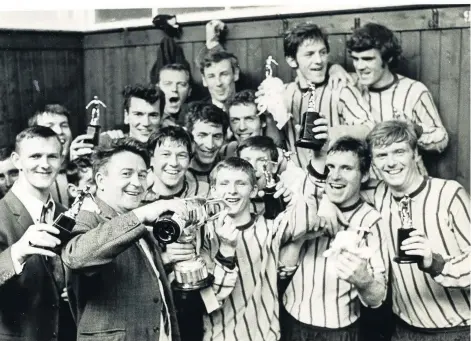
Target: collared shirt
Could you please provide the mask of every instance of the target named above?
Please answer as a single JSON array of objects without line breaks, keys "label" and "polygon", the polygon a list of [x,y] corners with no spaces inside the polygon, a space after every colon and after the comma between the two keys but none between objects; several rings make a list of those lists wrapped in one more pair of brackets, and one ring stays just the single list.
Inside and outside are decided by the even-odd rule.
[{"label": "collared shirt", "polygon": [[[32,219],[34,224],[40,224],[41,214],[44,206],[50,205],[51,209],[47,212],[46,221],[48,223],[52,223],[55,211],[55,204],[50,195],[46,204],[45,204],[40,200],[32,195],[26,190],[22,189],[20,184],[17,182],[15,182],[11,189],[12,193],[16,196],[25,207]],[[17,262],[12,255],[12,261],[14,269],[17,275],[22,272],[24,265]]]}]

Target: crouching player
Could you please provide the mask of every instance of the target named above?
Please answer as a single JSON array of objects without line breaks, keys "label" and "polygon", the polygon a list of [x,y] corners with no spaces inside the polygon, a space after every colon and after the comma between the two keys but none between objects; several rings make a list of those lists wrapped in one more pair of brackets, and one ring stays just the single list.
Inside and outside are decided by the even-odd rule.
[{"label": "crouching player", "polygon": [[[211,173],[211,193],[216,198],[222,198],[227,202],[228,210],[224,229],[240,231],[237,242],[234,261],[239,269],[239,277],[232,292],[219,309],[204,317],[204,340],[233,340],[276,341],[280,339],[278,294],[277,289],[277,272],[280,246],[290,240],[295,240],[305,233],[317,230],[320,224],[309,203],[302,198],[293,200],[293,205],[274,220],[267,220],[262,216],[251,213],[251,198],[255,197],[258,191],[255,171],[249,162],[239,158],[233,157],[219,163]],[[202,252],[209,263],[221,251],[218,238],[208,238],[205,241]],[[213,227],[208,222],[205,227],[208,233]]]}]

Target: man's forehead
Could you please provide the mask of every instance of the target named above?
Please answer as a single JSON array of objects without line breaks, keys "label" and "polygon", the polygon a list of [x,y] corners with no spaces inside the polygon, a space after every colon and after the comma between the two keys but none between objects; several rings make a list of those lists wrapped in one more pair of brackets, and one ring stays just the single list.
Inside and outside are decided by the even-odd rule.
[{"label": "man's forehead", "polygon": [[230,107],[229,112],[229,117],[248,117],[257,116],[257,110],[256,105],[252,103],[247,103],[249,104],[237,104]]},{"label": "man's forehead", "polygon": [[380,51],[377,49],[373,48],[371,49],[370,49],[362,51],[351,51],[351,55],[357,57],[372,57],[378,54],[380,54]]},{"label": "man's forehead", "polygon": [[108,164],[112,164],[112,168],[121,170],[124,169],[133,169],[137,170],[146,169],[146,165],[144,159],[140,155],[127,151],[123,151],[115,154],[110,157]]},{"label": "man's forehead", "polygon": [[152,104],[141,98],[135,97],[134,96],[130,98],[130,100],[129,105],[131,110],[133,109],[137,109],[141,110],[144,108],[154,109],[159,108],[159,105],[160,99],[153,103]]},{"label": "man's forehead", "polygon": [[54,122],[55,123],[68,123],[68,118],[64,115],[49,112],[45,112],[40,114],[37,116],[37,123],[40,125]]},{"label": "man's forehead", "polygon": [[244,171],[239,169],[221,168],[218,172],[216,176],[217,181],[218,180],[223,180],[242,181],[249,180],[250,176],[245,172]]},{"label": "man's forehead", "polygon": [[204,72],[205,74],[209,72],[210,73],[217,71],[221,72],[224,71],[228,70],[232,71],[232,65],[230,59],[224,59],[217,62],[213,62],[209,65],[204,68]]},{"label": "man's forehead", "polygon": [[182,141],[178,141],[169,137],[167,137],[163,139],[163,140],[156,144],[155,151],[184,151],[186,152],[187,150],[186,146],[184,145]]},{"label": "man's forehead", "polygon": [[325,42],[321,39],[310,38],[305,40],[301,43],[300,48],[309,49],[321,49],[326,48]]},{"label": "man's forehead", "polygon": [[270,152],[268,149],[264,149],[253,147],[248,147],[241,150],[240,153],[241,156],[245,156],[264,157],[270,157]]},{"label": "man's forehead", "polygon": [[189,82],[189,75],[187,71],[185,70],[176,70],[168,69],[166,70],[162,70],[160,73],[160,81],[169,81],[180,80],[184,79]]},{"label": "man's forehead", "polygon": [[377,144],[373,144],[372,151],[375,152],[391,150],[400,149],[406,148],[404,149],[409,149],[410,147],[409,143],[406,141],[401,141],[399,142],[387,143]]},{"label": "man's forehead", "polygon": [[222,133],[223,128],[221,127],[223,126],[212,122],[199,120],[195,122],[193,126],[193,131],[198,131],[205,132],[203,131],[210,132],[207,130],[211,130],[212,133],[214,133],[214,130],[220,131]]},{"label": "man's forehead", "polygon": [[352,166],[354,165],[358,165],[360,161],[358,154],[352,151],[333,151],[328,153],[326,159],[326,163],[333,163]]}]

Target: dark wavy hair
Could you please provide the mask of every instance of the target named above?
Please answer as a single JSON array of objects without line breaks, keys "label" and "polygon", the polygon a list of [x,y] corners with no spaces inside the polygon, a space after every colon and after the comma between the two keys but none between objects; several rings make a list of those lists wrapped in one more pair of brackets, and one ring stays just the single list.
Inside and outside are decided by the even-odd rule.
[{"label": "dark wavy hair", "polygon": [[368,173],[371,165],[371,154],[368,145],[365,141],[351,137],[347,136],[340,138],[333,143],[328,150],[328,154],[339,152],[351,152],[356,154],[359,160],[360,171],[363,175]]},{"label": "dark wavy hair", "polygon": [[239,144],[237,148],[237,155],[240,156],[241,151],[247,148],[251,148],[258,149],[264,151],[269,151],[270,155],[270,160],[274,162],[278,162],[279,154],[278,149],[274,141],[271,137],[265,136],[253,136],[246,139]]},{"label": "dark wavy hair", "polygon": [[94,152],[92,156],[93,178],[95,178],[96,174],[106,166],[109,162],[112,156],[125,151],[130,152],[139,156],[143,159],[148,169],[150,165],[150,158],[145,144],[131,137],[120,138],[112,141],[110,146],[99,146]]},{"label": "dark wavy hair", "polygon": [[124,100],[124,107],[127,112],[129,109],[131,98],[133,97],[142,99],[151,104],[153,104],[160,100],[159,106],[160,112],[162,115],[165,105],[165,96],[164,94],[157,85],[150,84],[146,85],[138,84],[133,85],[129,85],[125,87],[122,93]]},{"label": "dark wavy hair", "polygon": [[185,126],[187,131],[191,133],[196,122],[200,121],[205,122],[211,123],[217,125],[221,125],[223,130],[223,134],[226,135],[229,124],[229,119],[228,114],[218,107],[214,105],[203,102],[194,102],[189,105],[187,114],[185,117]]},{"label": "dark wavy hair", "polygon": [[396,67],[401,57],[402,49],[397,38],[391,30],[382,25],[374,23],[369,23],[354,31],[354,32],[346,44],[349,53],[353,52],[361,52],[372,49],[376,49],[379,50],[382,58],[383,64],[387,64],[391,67]]},{"label": "dark wavy hair", "polygon": [[328,52],[330,52],[330,48],[328,40],[328,36],[325,31],[315,24],[311,23],[302,23],[297,25],[291,29],[285,32],[284,37],[284,51],[285,57],[290,57],[296,60],[296,56],[299,46],[303,44],[307,40],[317,40],[322,41],[325,45]]}]

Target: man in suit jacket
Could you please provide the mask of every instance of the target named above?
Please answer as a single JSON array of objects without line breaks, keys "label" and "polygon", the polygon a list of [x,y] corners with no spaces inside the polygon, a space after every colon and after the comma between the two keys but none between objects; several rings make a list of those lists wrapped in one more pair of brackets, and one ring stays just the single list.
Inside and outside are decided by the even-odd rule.
[{"label": "man in suit jacket", "polygon": [[109,148],[101,147],[96,151],[93,167],[94,177],[97,185],[96,206],[85,202],[82,210],[77,217],[73,232],[74,236],[62,251],[62,256],[72,288],[70,295],[72,309],[77,315],[78,340],[166,340],[179,341],[180,339],[173,300],[169,283],[164,270],[159,247],[144,224],[153,224],[163,212],[170,210],[185,218],[189,215],[182,200],[162,200],[140,207],[140,203],[147,187],[146,180],[149,158],[144,145],[132,138],[125,138],[114,141]]},{"label": "man in suit jacket", "polygon": [[50,128],[35,126],[22,131],[16,138],[15,150],[12,155],[13,164],[19,169],[19,177],[12,188],[0,202],[0,340],[24,340],[39,341],[54,340],[67,341],[74,340],[75,335],[73,322],[64,292],[65,281],[63,268],[59,256],[47,249],[59,245],[60,240],[53,236],[60,231],[50,225],[54,217],[66,210],[51,199],[50,188],[61,166],[62,145],[57,135]]}]

